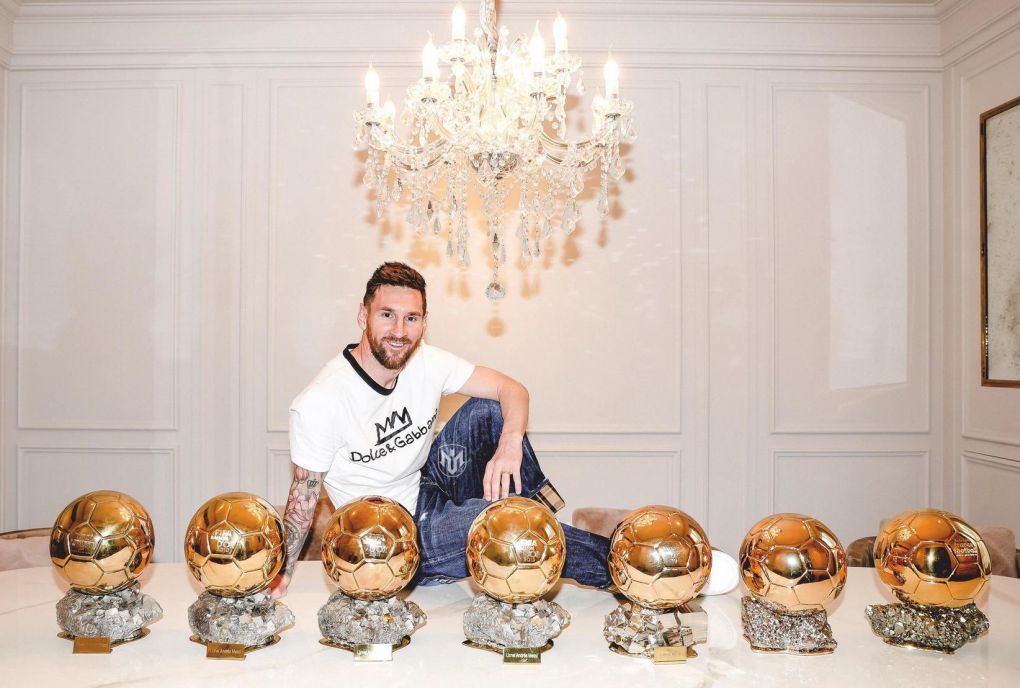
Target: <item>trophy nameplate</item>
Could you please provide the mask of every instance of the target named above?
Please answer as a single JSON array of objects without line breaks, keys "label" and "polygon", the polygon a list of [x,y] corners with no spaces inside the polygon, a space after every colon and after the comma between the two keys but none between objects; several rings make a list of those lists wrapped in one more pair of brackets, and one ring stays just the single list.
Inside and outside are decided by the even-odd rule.
[{"label": "trophy nameplate", "polygon": [[143,627],[131,636],[123,638],[113,638],[109,636],[76,636],[63,631],[56,634],[60,638],[73,642],[73,654],[109,654],[115,647],[146,637],[149,633],[149,629]]},{"label": "trophy nameplate", "polygon": [[206,646],[206,657],[210,659],[245,660],[245,645],[238,643],[231,643],[209,642]]},{"label": "trophy nameplate", "polygon": [[354,660],[358,662],[388,662],[393,660],[393,644],[365,643],[354,645]]},{"label": "trophy nameplate", "polygon": [[212,641],[206,641],[196,635],[192,635],[189,640],[206,647],[206,659],[213,659],[244,660],[247,654],[276,644],[280,639],[280,635],[273,635],[258,645],[248,646],[241,643],[227,643]]},{"label": "trophy nameplate", "polygon": [[682,645],[675,646],[670,645],[657,647],[653,650],[652,659],[655,664],[673,664],[686,662],[688,658],[697,656],[692,649]]},{"label": "trophy nameplate", "polygon": [[539,647],[505,647],[502,652],[504,664],[540,664],[543,648]]},{"label": "trophy nameplate", "polygon": [[112,642],[110,637],[106,636],[86,637],[78,636],[73,639],[73,654],[108,654],[112,652]]}]

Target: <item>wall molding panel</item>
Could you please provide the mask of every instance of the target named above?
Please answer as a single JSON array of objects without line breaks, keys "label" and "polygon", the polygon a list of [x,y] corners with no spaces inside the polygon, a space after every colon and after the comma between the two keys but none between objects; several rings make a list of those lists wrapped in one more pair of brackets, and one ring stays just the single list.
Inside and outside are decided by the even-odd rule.
[{"label": "wall molding panel", "polygon": [[[69,82],[63,81],[21,83],[18,97],[12,105],[18,113],[18,124],[15,133],[18,171],[15,225],[18,229],[18,262],[15,268],[18,279],[16,290],[18,298],[15,316],[17,323],[17,426],[19,430],[173,430],[178,428],[178,404],[180,383],[179,362],[182,358],[179,327],[180,277],[181,263],[179,255],[181,203],[179,191],[181,180],[181,147],[182,107],[181,84],[177,82],[118,82],[81,80]],[[26,242],[37,235],[26,233],[26,226],[33,232],[44,235],[54,233],[55,229],[68,230],[70,226],[54,227],[55,222],[68,222],[69,217],[42,217],[37,228],[26,223],[25,212],[33,213],[39,205],[40,198],[25,199],[26,186],[31,179],[25,169],[37,161],[33,149],[26,150],[25,132],[33,125],[31,98],[47,94],[79,93],[89,95],[107,92],[167,93],[169,102],[159,104],[164,111],[152,113],[171,122],[160,133],[166,136],[158,163],[170,162],[171,166],[166,172],[167,180],[156,180],[160,187],[152,189],[154,198],[161,206],[148,209],[150,218],[157,216],[159,210],[169,210],[170,216],[163,227],[154,227],[154,244],[151,248],[151,257],[165,263],[162,268],[162,283],[153,286],[153,299],[159,300],[151,314],[164,318],[153,329],[168,332],[169,345],[161,362],[165,370],[156,376],[163,389],[152,389],[151,399],[161,407],[160,413],[148,420],[140,417],[132,423],[119,418],[104,419],[98,416],[91,420],[80,411],[82,405],[90,405],[93,398],[89,390],[79,390],[79,409],[68,409],[63,418],[48,419],[40,414],[39,406],[51,406],[40,399],[35,400],[35,408],[27,404],[24,395],[27,391],[35,392],[37,385],[58,383],[45,379],[51,372],[40,363],[38,371],[24,368],[26,354],[50,344],[59,333],[49,331],[56,316],[68,322],[74,313],[60,313],[59,308],[66,308],[75,291],[87,294],[86,283],[66,283],[55,285],[51,276],[43,277],[45,281],[33,286],[31,293],[41,293],[46,296],[61,285],[68,293],[54,295],[62,301],[44,304],[35,328],[37,338],[31,347],[25,340],[27,314],[31,312],[26,303],[26,278],[34,278],[40,271],[25,265]],[[82,269],[71,266],[74,256],[55,256],[51,250],[58,247],[54,245],[37,257],[58,275],[61,271],[78,272]],[[110,268],[122,273],[121,264],[112,265],[101,273],[97,271],[89,277],[104,281],[91,283],[108,297],[115,292],[117,286],[105,281]],[[40,179],[40,184],[48,182],[64,189],[73,181],[69,177],[64,179]],[[53,163],[45,157],[52,152],[44,140],[37,140],[40,147],[47,146],[41,155],[43,163]],[[137,212],[128,217],[108,219],[125,222],[127,227],[139,218]],[[126,149],[134,142],[136,132],[127,132],[131,138],[121,142]],[[79,324],[76,334],[83,335],[89,324]],[[116,350],[118,342],[110,341],[106,351]],[[136,342],[134,353],[140,353],[144,343]],[[126,181],[124,177],[109,180],[112,185]],[[135,395],[128,406],[139,403],[142,399]],[[125,397],[131,397],[138,389],[126,390]],[[154,358],[149,365],[155,370],[157,362]],[[105,365],[111,374],[113,361]],[[82,111],[84,115],[95,115],[95,112]],[[78,176],[84,176],[85,170],[79,169]],[[88,365],[82,365],[79,370],[88,370]],[[165,292],[165,297],[159,298],[159,291]],[[85,307],[101,305],[84,303]],[[132,285],[144,289],[144,284]],[[100,382],[94,389],[103,388]],[[63,260],[53,265],[56,258]],[[121,133],[112,131],[112,137]],[[70,167],[70,154],[66,165]],[[128,103],[121,103],[126,110]],[[44,391],[56,391],[51,387]]]},{"label": "wall molding panel", "polygon": [[[64,447],[18,446],[15,468],[17,528],[49,527],[65,505],[80,494],[101,489],[112,489],[125,492],[139,501],[152,518],[156,537],[156,556],[163,561],[177,560],[182,549],[184,530],[177,487],[179,483],[179,462],[176,448],[124,447]],[[66,480],[63,484],[53,481],[53,475],[61,475]]]},{"label": "wall molding panel", "polygon": [[965,452],[960,455],[960,514],[978,526],[1004,526],[1012,529],[1016,532],[1020,531],[1020,509],[1015,498],[1016,490],[1020,488],[1020,462],[972,452]]},{"label": "wall molding panel", "polygon": [[[931,502],[931,463],[928,451],[795,451],[777,450],[772,453],[768,512],[795,511],[816,516],[832,528],[845,546],[857,538],[875,534],[880,521],[912,508],[927,507]],[[833,499],[837,493],[841,499]]]},{"label": "wall molding panel", "polygon": [[[857,433],[894,434],[924,434],[930,432],[930,340],[932,336],[930,318],[929,236],[932,221],[933,199],[928,171],[938,139],[934,136],[930,110],[934,84],[872,83],[845,81],[841,78],[827,83],[785,81],[770,84],[768,99],[769,138],[772,155],[769,182],[771,201],[769,222],[772,259],[767,293],[770,297],[771,339],[770,378],[773,382],[769,403],[770,428],[773,434],[834,434]],[[905,187],[923,184],[923,191],[913,194],[914,204],[904,209],[908,224],[903,227],[904,257],[909,258],[912,273],[904,281],[904,318],[907,322],[901,370],[888,369],[887,374],[900,375],[885,383],[877,379],[870,385],[861,384],[855,399],[852,387],[837,396],[833,385],[853,382],[836,383],[833,379],[834,360],[830,360],[828,399],[820,396],[808,407],[826,420],[804,416],[807,410],[790,412],[792,418],[783,420],[783,394],[789,386],[780,376],[782,344],[779,330],[784,307],[790,313],[803,313],[811,289],[801,284],[791,296],[797,298],[788,305],[781,302],[776,280],[777,273],[786,273],[790,262],[798,272],[816,268],[793,251],[781,251],[777,245],[779,229],[784,227],[777,208],[782,199],[775,187],[783,182],[777,165],[781,155],[776,137],[783,131],[777,112],[776,98],[785,94],[814,94],[847,98],[898,95],[914,97],[918,116],[912,124],[916,129],[912,149],[910,140],[904,140],[905,156],[921,156],[914,166],[907,159],[904,169],[921,180],[912,183],[910,176],[902,181]],[[890,397],[886,414],[872,412],[873,419],[861,413],[874,406],[878,396],[896,392],[905,387],[913,387],[910,396]],[[804,337],[800,327],[794,327],[796,346],[810,341],[809,351],[818,349],[821,342],[815,337]],[[856,303],[831,303],[825,315],[814,313],[814,318],[835,316],[840,308],[861,308]],[[880,423],[876,418],[900,411],[905,403],[910,404],[914,417],[894,416]],[[805,352],[799,352],[794,368],[796,377],[804,376]],[[875,111],[884,106],[892,110],[895,104],[874,103]],[[829,117],[848,116],[833,110],[831,101]],[[791,199],[800,205],[802,197],[797,193]],[[819,378],[814,389],[825,390]],[[889,265],[885,273],[890,274],[897,266]],[[821,229],[814,224],[809,231]],[[797,155],[798,166],[804,160]]]}]

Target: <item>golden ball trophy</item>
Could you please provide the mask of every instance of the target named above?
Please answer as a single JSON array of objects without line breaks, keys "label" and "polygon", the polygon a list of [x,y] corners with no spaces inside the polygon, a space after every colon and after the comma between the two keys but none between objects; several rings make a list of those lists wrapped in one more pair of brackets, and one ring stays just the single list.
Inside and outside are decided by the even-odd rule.
[{"label": "golden ball trophy", "polygon": [[250,652],[279,642],[279,630],[294,623],[294,615],[285,605],[271,598],[267,588],[282,566],[284,558],[284,525],[277,511],[266,501],[251,493],[233,492],[214,497],[201,506],[190,521],[185,535],[184,552],[188,569],[206,589],[188,609],[189,624],[194,634],[190,640],[207,646],[207,657],[221,659],[242,659]]},{"label": "golden ball trophy", "polygon": [[540,663],[541,653],[553,647],[553,640],[570,621],[570,615],[558,604],[540,599],[558,582],[565,562],[566,546],[562,528],[549,508],[528,498],[513,496],[491,503],[474,520],[469,530],[466,549],[467,567],[474,580],[483,589],[474,598],[463,619],[466,646],[502,653],[505,663]]},{"label": "golden ball trophy", "polygon": [[613,651],[627,656],[646,657],[662,663],[681,662],[697,655],[693,648],[695,641],[693,629],[682,622],[681,611],[707,583],[712,565],[712,551],[704,530],[691,516],[674,507],[653,505],[642,507],[628,514],[618,525],[611,538],[608,564],[611,576],[618,589],[627,599],[605,617],[604,636]]},{"label": "golden ball trophy", "polygon": [[141,638],[148,634],[146,626],[162,615],[162,610],[152,597],[141,593],[137,578],[150,561],[154,544],[154,533],[152,523],[146,511],[136,500],[120,492],[103,490],[91,492],[76,498],[61,511],[54,524],[50,540],[51,561],[59,573],[72,587],[56,605],[60,637],[73,640],[75,653],[95,652],[108,653],[113,646]]},{"label": "golden ball trophy", "polygon": [[831,654],[836,648],[825,610],[841,593],[846,581],[846,553],[835,534],[819,520],[796,513],[780,513],[762,519],[749,530],[740,547],[739,562],[741,577],[750,594],[742,598],[742,618],[744,634],[754,652],[805,655]]},{"label": "golden ball trophy", "polygon": [[986,615],[977,608],[974,600],[988,584],[991,572],[990,555],[980,535],[959,516],[933,508],[905,512],[887,522],[875,542],[875,564],[880,579],[889,586],[901,603],[884,605],[868,605],[865,610],[875,633],[889,644],[927,649],[949,654],[986,632],[990,626]]},{"label": "golden ball trophy", "polygon": [[351,501],[337,509],[328,522],[322,541],[322,561],[327,574],[339,588],[318,612],[319,627],[323,637],[321,643],[353,652],[356,661],[390,661],[393,651],[410,643],[410,636],[426,622],[426,616],[419,606],[394,596],[410,582],[420,562],[416,525],[410,513],[400,503],[384,497],[368,496]]}]

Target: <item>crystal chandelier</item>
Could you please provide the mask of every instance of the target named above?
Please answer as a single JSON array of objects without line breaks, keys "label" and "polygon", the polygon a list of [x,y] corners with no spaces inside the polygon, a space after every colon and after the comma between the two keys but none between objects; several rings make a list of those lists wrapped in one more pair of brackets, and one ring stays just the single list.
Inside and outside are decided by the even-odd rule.
[{"label": "crystal chandelier", "polygon": [[[568,52],[565,21],[559,16],[554,23],[555,51],[549,56],[537,23],[530,41],[522,37],[510,41],[507,27],[496,28],[496,0],[480,1],[480,28],[475,29],[473,42],[465,39],[465,12],[459,3],[452,14],[452,42],[436,48],[431,37],[422,52],[422,77],[409,87],[401,120],[410,135],[399,137],[394,128],[395,108],[391,100],[380,106],[380,80],[371,65],[365,79],[367,106],[355,113],[355,148],[367,144],[368,153],[364,181],[374,192],[376,216],[381,218],[390,203],[398,201],[407,189],[410,199],[406,220],[419,234],[445,235],[447,258],[456,255],[461,266],[469,266],[467,209],[469,188],[475,188],[485,217],[494,270],[485,295],[495,302],[506,295],[500,272],[507,255],[503,210],[512,190],[518,190],[516,237],[523,266],[540,255],[539,241],[550,236],[556,221],[566,235],[573,231],[580,217],[579,200],[588,171],[600,168],[599,214],[607,216],[609,179],[619,180],[626,171],[619,150],[621,141],[633,141],[632,103],[619,97],[619,68],[610,55],[604,67],[605,91],[593,97],[594,124],[589,138],[568,141],[566,130],[566,95],[571,84],[578,95],[584,94],[581,58]],[[443,78],[439,62],[448,64],[448,75]]]}]

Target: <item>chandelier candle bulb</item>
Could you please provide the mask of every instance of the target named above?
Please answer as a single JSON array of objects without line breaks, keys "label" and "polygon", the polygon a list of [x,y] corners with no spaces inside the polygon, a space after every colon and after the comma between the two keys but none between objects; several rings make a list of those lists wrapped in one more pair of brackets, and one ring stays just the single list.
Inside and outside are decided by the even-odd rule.
[{"label": "chandelier candle bulb", "polygon": [[610,53],[604,67],[604,73],[606,97],[610,99],[619,98],[619,69],[617,64]]},{"label": "chandelier candle bulb", "polygon": [[465,38],[465,31],[466,17],[464,9],[462,5],[458,3],[454,9],[452,15],[452,39],[455,41],[463,41]]},{"label": "chandelier candle bulb", "polygon": [[567,52],[567,29],[565,19],[557,12],[557,18],[554,23],[553,27],[555,47],[556,54],[559,55]]},{"label": "chandelier candle bulb", "polygon": [[529,45],[529,50],[532,72],[537,75],[543,74],[545,65],[545,43],[539,30],[538,22],[536,22],[535,29]]},{"label": "chandelier candle bulb", "polygon": [[380,80],[378,74],[371,65],[365,76],[366,104],[371,107],[379,105]]},{"label": "chandelier candle bulb", "polygon": [[432,39],[431,33],[429,33],[429,39],[422,51],[422,65],[423,63],[422,74],[423,78],[427,80],[438,81],[439,76],[438,53]]}]

